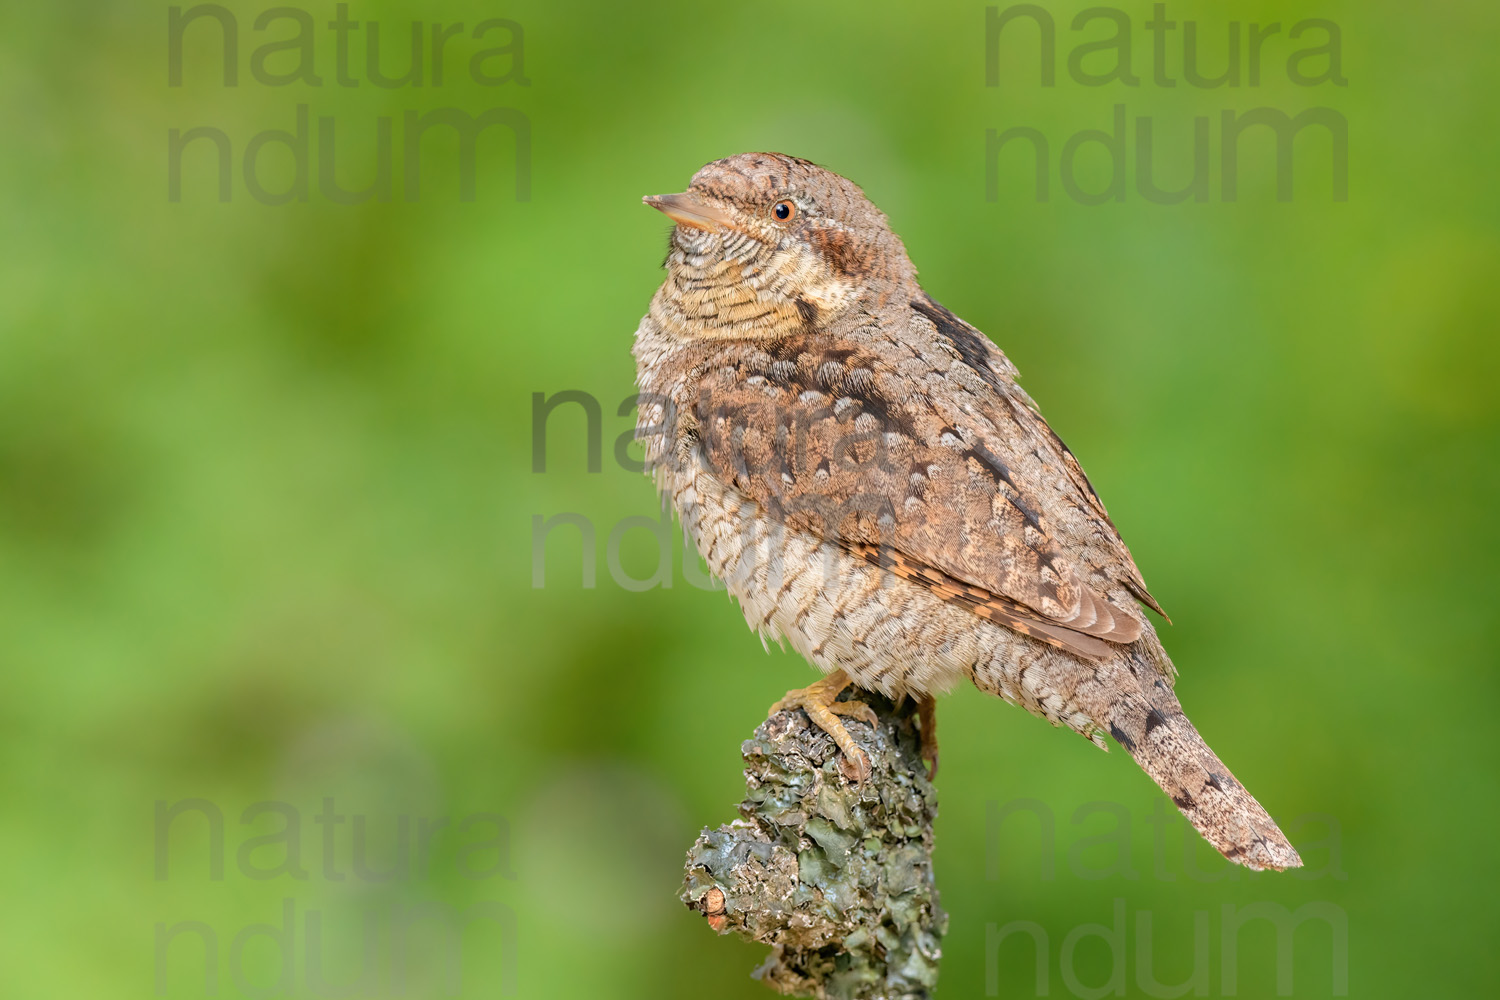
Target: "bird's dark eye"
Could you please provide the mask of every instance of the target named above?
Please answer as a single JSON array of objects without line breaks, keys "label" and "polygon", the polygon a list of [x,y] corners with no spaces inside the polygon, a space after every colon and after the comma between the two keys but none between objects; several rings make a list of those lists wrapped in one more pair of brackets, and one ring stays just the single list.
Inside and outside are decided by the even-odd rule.
[{"label": "bird's dark eye", "polygon": [[783,200],[776,203],[772,208],[771,213],[776,220],[781,221],[787,221],[791,219],[796,215],[797,209],[796,205],[790,200]]}]

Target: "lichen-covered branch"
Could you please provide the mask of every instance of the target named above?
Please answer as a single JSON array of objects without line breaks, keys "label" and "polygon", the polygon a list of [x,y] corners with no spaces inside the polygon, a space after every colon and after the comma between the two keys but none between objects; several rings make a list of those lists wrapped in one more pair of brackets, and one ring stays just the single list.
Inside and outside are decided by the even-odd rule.
[{"label": "lichen-covered branch", "polygon": [[772,953],[754,975],[782,994],[838,1000],[925,1000],[937,981],[940,940],[948,920],[939,906],[931,859],[937,798],[921,758],[915,707],[909,701],[898,707],[877,694],[857,693],[879,716],[876,728],[849,720],[850,732],[871,757],[871,777],[854,784],[833,741],[798,709],[773,715],[742,745],[747,789],[738,820],[714,830],[705,829],[689,852],[681,898],[720,934],[734,933],[772,946]]}]

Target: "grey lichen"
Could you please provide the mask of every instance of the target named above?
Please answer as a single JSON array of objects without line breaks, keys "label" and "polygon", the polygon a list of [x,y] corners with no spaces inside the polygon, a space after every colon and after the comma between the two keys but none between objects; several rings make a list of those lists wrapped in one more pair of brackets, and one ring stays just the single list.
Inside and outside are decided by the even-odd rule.
[{"label": "grey lichen", "polygon": [[754,975],[780,993],[833,1000],[916,1000],[928,997],[937,980],[941,938],[948,921],[938,902],[931,857],[937,798],[922,761],[914,707],[862,692],[858,695],[878,714],[878,727],[848,720],[851,733],[870,756],[871,776],[856,784],[832,740],[797,710],[773,714],[743,745],[747,794],[739,806],[741,818],[716,830],[705,829],[688,854],[681,898],[720,934],[734,933],[772,946],[772,953]]}]

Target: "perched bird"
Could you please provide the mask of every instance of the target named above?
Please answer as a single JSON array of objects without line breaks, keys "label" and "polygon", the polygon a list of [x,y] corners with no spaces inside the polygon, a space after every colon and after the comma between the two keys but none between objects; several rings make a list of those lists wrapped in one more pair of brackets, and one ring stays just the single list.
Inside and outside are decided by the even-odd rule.
[{"label": "perched bird", "polygon": [[1185,716],[1172,687],[1176,671],[1140,605],[1162,613],[1079,463],[1017,383],[1017,370],[994,343],[923,292],[901,240],[857,185],[808,161],[777,153],[746,153],[709,163],[695,174],[686,192],[643,199],[675,222],[662,283],[635,335],[639,396],[637,431],[658,488],[673,506],[712,571],[739,602],[750,626],[768,640],[785,640],[828,676],[772,708],[800,707],[837,742],[858,775],[868,762],[841,717],[869,717],[868,706],[836,699],[847,685],[919,701],[926,751],[937,766],[932,696],[963,680],[1100,744],[1108,734],[1161,786],[1197,830],[1225,856],[1252,869],[1299,867],[1298,854],[1255,798],[1232,776]]}]

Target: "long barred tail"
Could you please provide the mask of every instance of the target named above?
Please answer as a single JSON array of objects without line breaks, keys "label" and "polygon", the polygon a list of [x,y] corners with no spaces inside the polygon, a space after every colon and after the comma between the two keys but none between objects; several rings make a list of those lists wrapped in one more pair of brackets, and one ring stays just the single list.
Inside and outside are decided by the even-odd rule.
[{"label": "long barred tail", "polygon": [[1165,791],[1196,830],[1228,859],[1254,870],[1301,867],[1303,861],[1258,801],[1236,780],[1187,719],[1170,687],[1160,680],[1141,693],[1117,700],[1110,715],[1110,733],[1154,781]]}]

